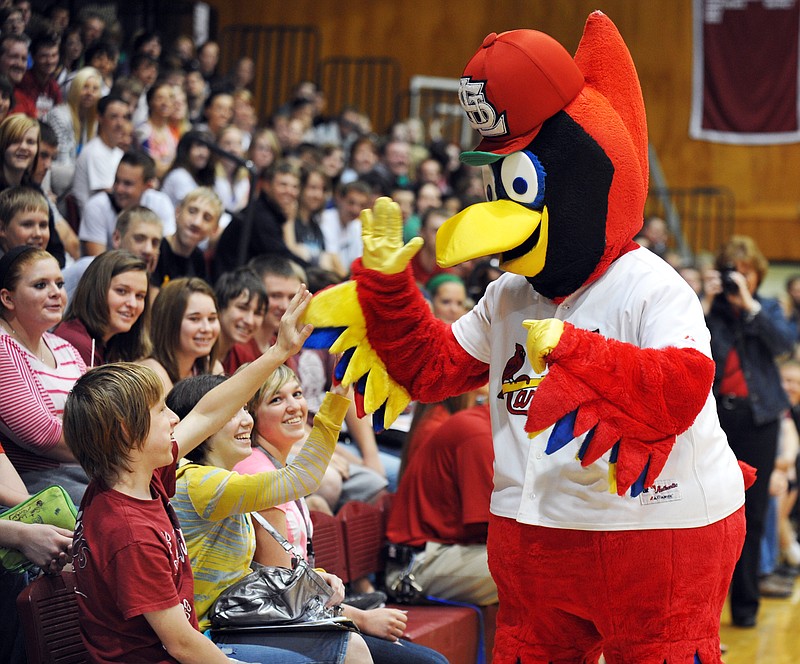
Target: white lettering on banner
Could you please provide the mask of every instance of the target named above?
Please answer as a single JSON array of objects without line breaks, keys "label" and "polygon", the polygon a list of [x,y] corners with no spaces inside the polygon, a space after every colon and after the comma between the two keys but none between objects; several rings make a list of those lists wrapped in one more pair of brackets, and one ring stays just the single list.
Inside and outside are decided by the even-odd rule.
[{"label": "white lettering on banner", "polygon": [[505,113],[499,114],[492,104],[486,100],[484,93],[485,81],[474,81],[469,77],[461,77],[459,88],[459,100],[465,112],[472,127],[484,137],[496,137],[508,135]]}]

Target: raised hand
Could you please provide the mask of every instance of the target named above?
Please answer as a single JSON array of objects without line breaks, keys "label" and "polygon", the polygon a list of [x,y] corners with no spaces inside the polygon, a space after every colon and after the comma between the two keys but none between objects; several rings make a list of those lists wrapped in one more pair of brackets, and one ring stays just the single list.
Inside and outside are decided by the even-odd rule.
[{"label": "raised hand", "polygon": [[288,358],[298,352],[313,330],[313,325],[303,323],[303,317],[306,309],[311,299],[311,294],[307,289],[305,284],[301,284],[291,301],[285,313],[281,319],[275,347]]},{"label": "raised hand", "polygon": [[366,209],[360,215],[362,226],[362,236],[364,248],[362,260],[364,267],[386,274],[396,274],[402,272],[413,257],[422,248],[423,240],[419,237],[414,238],[406,244],[403,243],[403,221],[399,206],[389,198],[383,197],[377,199],[372,210]]}]

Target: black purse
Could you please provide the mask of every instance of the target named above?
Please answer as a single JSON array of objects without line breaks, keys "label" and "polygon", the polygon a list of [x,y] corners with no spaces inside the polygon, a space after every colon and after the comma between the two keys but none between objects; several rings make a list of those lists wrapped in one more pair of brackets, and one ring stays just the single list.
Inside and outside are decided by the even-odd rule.
[{"label": "black purse", "polygon": [[282,626],[331,622],[337,615],[337,609],[326,608],[325,605],[332,595],[330,587],[318,573],[301,557],[296,554],[293,546],[258,513],[251,513],[252,517],[273,536],[292,557],[293,569],[252,563],[253,572],[224,591],[211,606],[209,617],[213,629],[228,628],[259,627],[271,625]]}]

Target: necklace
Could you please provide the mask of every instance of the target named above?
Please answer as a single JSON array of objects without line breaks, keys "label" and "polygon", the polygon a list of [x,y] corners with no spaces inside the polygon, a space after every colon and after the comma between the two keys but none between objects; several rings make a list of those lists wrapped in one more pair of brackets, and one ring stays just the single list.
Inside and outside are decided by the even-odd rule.
[{"label": "necklace", "polygon": [[[45,353],[38,353],[29,348],[23,341],[22,339],[10,322],[4,317],[0,317],[0,319],[8,328],[13,336],[19,344],[43,363],[45,363]],[[39,345],[41,348],[41,339]]]}]

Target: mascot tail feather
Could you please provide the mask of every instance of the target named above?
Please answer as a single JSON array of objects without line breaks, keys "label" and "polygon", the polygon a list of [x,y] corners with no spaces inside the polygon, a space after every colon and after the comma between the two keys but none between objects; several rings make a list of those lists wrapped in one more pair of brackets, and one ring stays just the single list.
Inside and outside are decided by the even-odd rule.
[{"label": "mascot tail feather", "polygon": [[742,461],[738,461],[741,470],[743,475],[745,490],[749,489],[754,483],[756,479],[757,472],[755,468],[746,463]]}]

